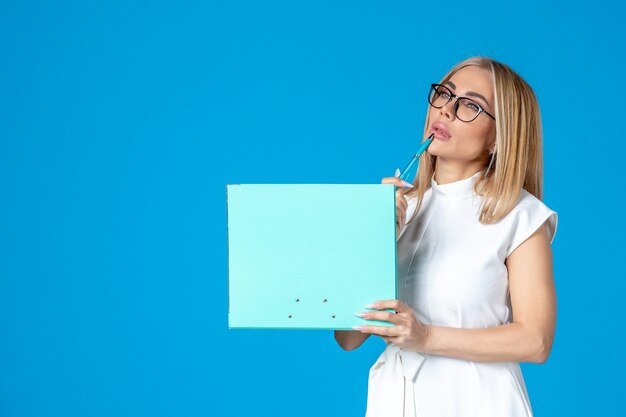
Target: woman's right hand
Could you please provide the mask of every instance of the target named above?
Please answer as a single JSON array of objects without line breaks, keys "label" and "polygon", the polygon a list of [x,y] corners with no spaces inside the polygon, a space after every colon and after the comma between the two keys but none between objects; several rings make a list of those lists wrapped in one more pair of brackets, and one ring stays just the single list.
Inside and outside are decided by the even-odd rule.
[{"label": "woman's right hand", "polygon": [[406,213],[408,204],[406,198],[404,194],[414,186],[398,177],[384,177],[381,182],[383,184],[393,184],[399,187],[396,191],[396,236],[398,236],[401,230],[405,223],[406,217]]},{"label": "woman's right hand", "polygon": [[[407,208],[408,205],[404,193],[414,185],[402,180],[397,176],[395,177],[386,177],[382,179],[382,184],[393,184],[399,187],[396,191],[396,235],[397,237],[405,221]],[[336,340],[344,350],[353,350],[359,347],[371,334],[361,332],[357,330],[335,330],[334,333]],[[399,170],[396,174],[399,175]]]}]

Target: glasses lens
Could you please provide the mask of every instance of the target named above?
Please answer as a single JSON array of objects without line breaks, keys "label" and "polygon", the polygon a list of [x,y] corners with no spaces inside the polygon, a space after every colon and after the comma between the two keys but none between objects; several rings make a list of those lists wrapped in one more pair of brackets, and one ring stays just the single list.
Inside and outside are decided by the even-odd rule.
[{"label": "glasses lens", "polygon": [[429,97],[429,101],[431,105],[435,107],[440,108],[447,104],[450,99],[451,95],[449,90],[445,87],[437,85],[433,85],[430,90]]},{"label": "glasses lens", "polygon": [[480,106],[475,102],[469,99],[464,98],[459,100],[456,115],[460,120],[465,121],[471,121],[475,119],[479,114],[481,110]]}]

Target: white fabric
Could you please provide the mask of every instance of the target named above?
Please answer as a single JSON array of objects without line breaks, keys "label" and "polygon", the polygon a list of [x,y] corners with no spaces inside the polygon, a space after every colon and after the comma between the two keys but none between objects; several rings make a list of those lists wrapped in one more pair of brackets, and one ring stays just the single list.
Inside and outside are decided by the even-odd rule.
[{"label": "white fabric", "polygon": [[[416,218],[402,229],[398,239],[398,298],[414,310],[418,320],[432,325],[462,328],[484,328],[510,323],[511,308],[505,259],[543,224],[547,222],[551,243],[556,232],[557,214],[524,189],[513,210],[496,224],[484,225],[478,221],[478,211],[482,198],[473,192],[473,186],[482,173],[478,172],[469,178],[440,186],[433,179]],[[449,357],[405,351],[390,342],[370,370],[366,417],[523,417],[533,416],[519,362],[475,362]],[[417,199],[410,199],[407,214],[407,222],[415,210]]]}]

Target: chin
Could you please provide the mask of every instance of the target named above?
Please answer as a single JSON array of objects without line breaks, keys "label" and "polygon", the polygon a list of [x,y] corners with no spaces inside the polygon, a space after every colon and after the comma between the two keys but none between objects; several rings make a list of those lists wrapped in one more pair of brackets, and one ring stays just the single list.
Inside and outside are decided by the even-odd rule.
[{"label": "chin", "polygon": [[436,142],[432,142],[428,147],[426,152],[429,154],[433,156],[440,156],[440,155],[442,152],[438,143]]}]

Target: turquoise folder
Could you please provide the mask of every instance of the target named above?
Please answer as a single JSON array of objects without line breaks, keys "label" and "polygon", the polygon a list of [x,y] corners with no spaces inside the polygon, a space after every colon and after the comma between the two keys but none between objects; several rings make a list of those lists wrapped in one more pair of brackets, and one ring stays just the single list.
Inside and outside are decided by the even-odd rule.
[{"label": "turquoise folder", "polygon": [[390,322],[366,320],[353,314],[367,310],[364,306],[376,300],[397,299],[395,214],[395,187],[391,184],[227,184],[228,265],[229,285],[229,328],[322,329],[351,329],[354,325],[372,324],[390,326]]}]

